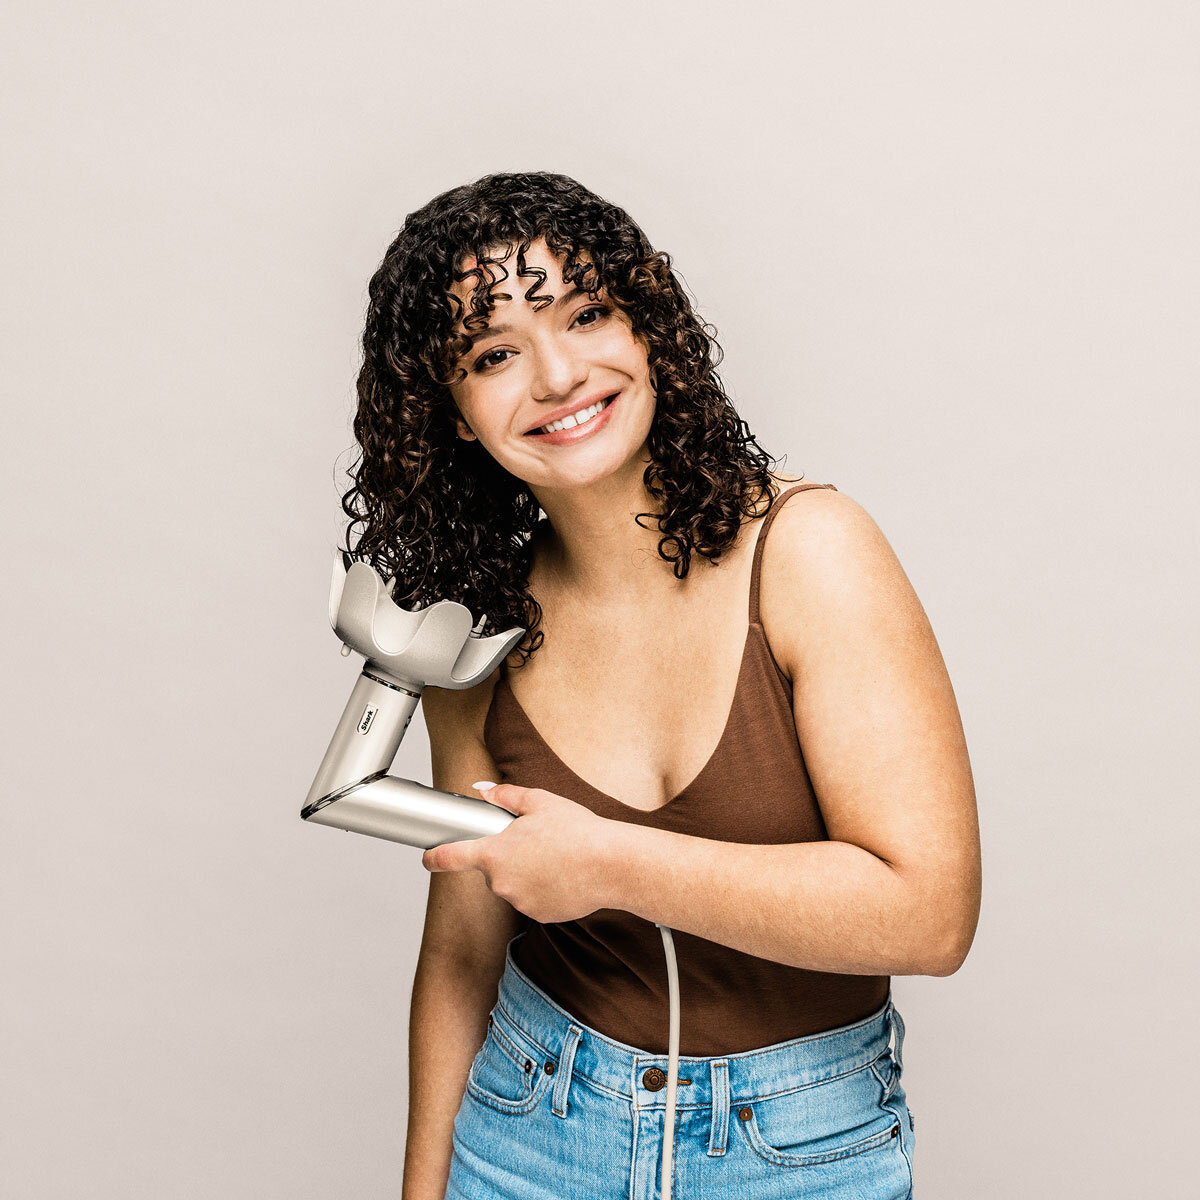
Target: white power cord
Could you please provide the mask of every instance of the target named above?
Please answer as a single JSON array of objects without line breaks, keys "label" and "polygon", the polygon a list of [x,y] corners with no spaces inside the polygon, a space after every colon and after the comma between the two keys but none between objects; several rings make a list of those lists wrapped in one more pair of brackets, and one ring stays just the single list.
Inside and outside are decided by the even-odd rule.
[{"label": "white power cord", "polygon": [[669,999],[669,1022],[668,1066],[662,1166],[660,1193],[662,1200],[671,1200],[672,1190],[674,1127],[678,1063],[680,1013],[678,971],[671,928],[656,922],[662,936],[667,964]]}]

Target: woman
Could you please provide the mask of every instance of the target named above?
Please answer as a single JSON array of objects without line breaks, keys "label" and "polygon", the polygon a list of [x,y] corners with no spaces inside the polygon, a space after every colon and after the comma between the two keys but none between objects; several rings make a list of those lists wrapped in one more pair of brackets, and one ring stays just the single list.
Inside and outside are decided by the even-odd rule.
[{"label": "woman", "polygon": [[[523,624],[528,635],[487,683],[463,692],[425,691],[435,786],[483,796],[517,816],[500,835],[427,850],[430,890],[412,1003],[405,1198],[653,1196],[672,1154],[674,1196],[911,1196],[914,1126],[901,1082],[903,1024],[890,995],[892,974],[952,974],[966,957],[978,918],[981,868],[971,771],[953,691],[924,611],[882,533],[861,507],[838,489],[777,474],[722,390],[708,337],[670,267],[627,214],[560,174],[503,174],[446,192],[409,217],[371,282],[355,432],[364,450],[344,506],[364,527],[355,552],[397,579],[395,600],[412,609],[448,596],[485,615],[483,633]],[[670,933],[673,929],[681,1008],[676,1122],[665,1130]]]}]

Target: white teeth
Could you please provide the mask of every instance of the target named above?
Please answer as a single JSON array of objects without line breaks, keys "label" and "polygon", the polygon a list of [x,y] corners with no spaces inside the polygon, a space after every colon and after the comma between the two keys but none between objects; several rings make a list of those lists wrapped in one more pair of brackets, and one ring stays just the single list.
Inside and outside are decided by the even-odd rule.
[{"label": "white teeth", "polygon": [[609,402],[610,398],[606,398],[589,407],[574,414],[569,415],[561,420],[553,422],[540,428],[539,432],[546,433],[551,433],[561,429],[571,428],[588,420],[603,410]]}]

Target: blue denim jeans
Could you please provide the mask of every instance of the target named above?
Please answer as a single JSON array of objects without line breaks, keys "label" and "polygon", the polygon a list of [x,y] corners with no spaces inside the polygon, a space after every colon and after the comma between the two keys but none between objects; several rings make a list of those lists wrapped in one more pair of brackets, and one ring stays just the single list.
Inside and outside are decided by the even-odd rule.
[{"label": "blue denim jeans", "polygon": [[[904,1023],[890,996],[883,1007],[863,1020],[825,1032],[748,1051],[712,1057],[679,1057],[672,1193],[679,1200],[774,1200],[789,1196],[837,1200],[904,1200],[913,1196],[914,1128],[901,1080]],[[445,1200],[659,1200],[668,1059],[612,1039],[571,1017],[514,965],[511,942],[486,1037],[472,1064],[453,1130],[453,1153]]]}]

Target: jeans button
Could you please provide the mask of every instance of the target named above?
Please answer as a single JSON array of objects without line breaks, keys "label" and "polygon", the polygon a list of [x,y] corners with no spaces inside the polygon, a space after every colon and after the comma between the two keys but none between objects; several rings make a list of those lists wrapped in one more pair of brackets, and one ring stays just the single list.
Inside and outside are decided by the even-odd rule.
[{"label": "jeans button", "polygon": [[642,1078],[643,1085],[647,1090],[654,1091],[661,1090],[667,1082],[667,1078],[664,1072],[655,1066],[646,1070]]}]

